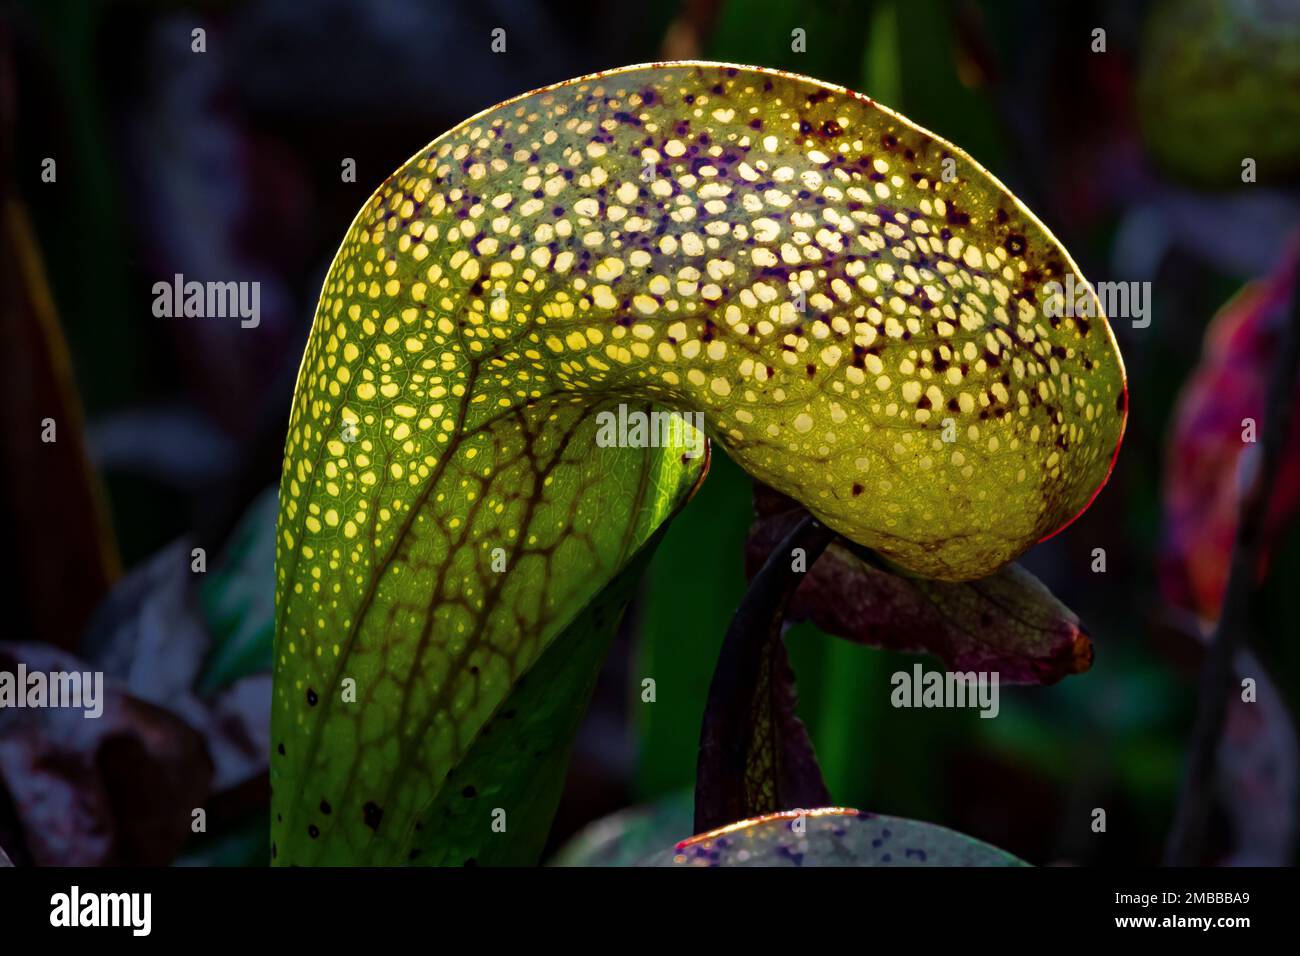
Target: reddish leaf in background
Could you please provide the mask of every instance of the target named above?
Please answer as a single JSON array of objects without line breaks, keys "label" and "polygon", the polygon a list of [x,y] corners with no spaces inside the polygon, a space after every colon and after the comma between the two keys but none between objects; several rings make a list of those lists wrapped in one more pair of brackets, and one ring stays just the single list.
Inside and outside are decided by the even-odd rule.
[{"label": "reddish leaf in background", "polygon": [[[808,572],[786,608],[787,620],[810,620],[825,632],[860,643],[892,650],[935,654],[949,669],[997,671],[1003,683],[1051,685],[1067,675],[1086,671],[1092,662],[1092,644],[1077,617],[1028,572],[1012,563],[989,577],[969,582],[950,582],[907,577],[871,565],[840,541],[832,543]],[[805,513],[795,501],[755,482],[756,520],[750,531],[746,549],[746,573],[752,577],[775,546]]]},{"label": "reddish leaf in background", "polygon": [[[1164,536],[1160,565],[1161,589],[1171,604],[1190,609],[1207,619],[1217,618],[1225,591],[1237,524],[1241,490],[1254,469],[1260,445],[1243,441],[1244,419],[1253,420],[1256,437],[1262,433],[1269,373],[1278,347],[1300,255],[1299,237],[1269,277],[1249,283],[1220,309],[1207,330],[1199,367],[1185,385],[1176,410],[1168,448],[1164,485]],[[1273,547],[1300,504],[1300,415],[1295,415],[1266,518],[1259,574],[1263,576]]]}]

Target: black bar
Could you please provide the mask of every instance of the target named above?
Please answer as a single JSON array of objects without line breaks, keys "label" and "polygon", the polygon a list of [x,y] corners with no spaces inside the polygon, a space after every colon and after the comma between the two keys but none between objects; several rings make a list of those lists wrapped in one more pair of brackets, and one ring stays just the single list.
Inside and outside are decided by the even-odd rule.
[{"label": "black bar", "polygon": [[[0,923],[8,940],[76,934],[135,942],[131,927],[53,927],[55,894],[127,893],[150,893],[150,939],[181,943],[260,945],[294,938],[335,948],[349,939],[384,947],[409,937],[435,945],[459,938],[489,946],[505,932],[523,932],[536,945],[570,945],[578,935],[613,946],[619,937],[683,941],[685,931],[698,929],[717,939],[779,925],[856,935],[868,930],[920,933],[922,938],[1019,939],[1170,938],[1196,934],[1227,941],[1253,931],[1286,932],[1296,928],[1297,875],[1295,869],[1159,869],[1124,871],[1096,869],[737,869],[695,873],[654,869],[437,870],[285,869],[0,869]],[[1249,926],[1161,926],[1165,918],[1241,919]],[[1123,918],[1154,919],[1155,926],[1118,926]]]}]

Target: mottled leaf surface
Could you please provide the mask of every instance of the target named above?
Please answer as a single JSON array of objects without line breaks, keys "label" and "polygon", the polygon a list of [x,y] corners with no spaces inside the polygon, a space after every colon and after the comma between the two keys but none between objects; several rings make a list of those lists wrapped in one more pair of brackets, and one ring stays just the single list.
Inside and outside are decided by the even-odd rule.
[{"label": "mottled leaf surface", "polygon": [[[542,89],[473,117],[424,148],[381,186],[359,212],[328,274],[301,369],[286,444],[277,533],[276,693],[273,708],[273,834],[281,862],[395,862],[403,856],[413,826],[522,675],[639,548],[694,483],[696,473],[679,449],[599,447],[597,413],[625,400],[702,414],[704,427],[747,471],[806,504],[826,525],[920,573],[957,580],[985,575],[1075,518],[1104,482],[1123,429],[1123,368],[1104,317],[1054,318],[1044,314],[1053,283],[1080,276],[1068,256],[1032,215],[965,154],[860,95],[796,76],[747,68],[689,63],[631,67]],[[355,705],[340,699],[347,679],[358,689]]]},{"label": "mottled leaf surface", "polygon": [[823,867],[942,866],[957,867],[1024,866],[1021,860],[990,845],[937,825],[839,808],[824,808],[775,814],[741,822],[688,839],[646,861],[647,866],[780,866]]},{"label": "mottled leaf surface", "polygon": [[[447,852],[492,835],[493,809],[528,818],[534,809],[485,803],[480,815],[468,818],[442,796],[455,794],[451,772],[483,743],[485,733],[501,734],[511,692],[685,498],[704,470],[704,461],[648,450],[600,448],[595,441],[597,409],[558,400],[515,409],[469,438],[445,501],[431,491],[417,497],[379,584],[349,620],[374,620],[373,630],[346,627],[331,645],[307,644],[311,624],[344,595],[312,610],[305,637],[279,639],[276,695],[272,716],[273,849],[277,863],[410,862],[412,850],[445,842]],[[355,679],[356,702],[345,699],[346,679]],[[582,671],[594,663],[575,658],[568,665]],[[303,675],[290,686],[283,677],[288,669]],[[281,774],[296,785],[286,798]],[[537,790],[523,789],[520,799],[536,800]],[[298,725],[284,721],[287,712],[302,716]]]},{"label": "mottled leaf surface", "polygon": [[[617,623],[662,534],[666,524],[558,637],[528,674],[518,679],[503,706],[481,730],[472,748],[452,771],[431,807],[420,815],[409,838],[408,861],[427,865],[532,865],[539,860],[563,787],[571,745],[588,705],[603,661],[617,630]],[[507,810],[505,830],[493,829],[493,812]]]},{"label": "mottled leaf surface", "polygon": [[[1060,602],[1032,574],[1013,563],[986,578],[964,582],[937,581],[901,574],[837,541],[811,566],[789,603],[787,613],[792,620],[811,620],[825,632],[860,643],[898,651],[934,653],[952,670],[996,671],[1005,683],[1051,684],[1068,675],[1087,670],[1093,658],[1092,642],[1075,614]],[[795,502],[761,486],[755,486],[756,519],[747,542],[747,567],[751,575],[804,512]]]}]

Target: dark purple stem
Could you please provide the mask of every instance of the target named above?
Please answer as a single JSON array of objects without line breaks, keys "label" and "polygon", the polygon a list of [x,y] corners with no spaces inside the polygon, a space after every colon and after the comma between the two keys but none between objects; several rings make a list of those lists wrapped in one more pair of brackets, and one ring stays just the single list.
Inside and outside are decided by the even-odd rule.
[{"label": "dark purple stem", "polygon": [[[792,551],[803,548],[808,571],[836,535],[809,515],[804,517],[769,554],[750,585],[728,628],[710,686],[701,734],[696,783],[695,828],[698,833],[759,813],[823,802],[829,797],[805,730],[793,715],[793,685],[780,633],[786,605],[804,575],[792,569]],[[755,805],[751,758],[756,747],[765,747],[771,762],[761,783],[772,805]],[[762,727],[756,727],[755,712],[763,714]]]}]

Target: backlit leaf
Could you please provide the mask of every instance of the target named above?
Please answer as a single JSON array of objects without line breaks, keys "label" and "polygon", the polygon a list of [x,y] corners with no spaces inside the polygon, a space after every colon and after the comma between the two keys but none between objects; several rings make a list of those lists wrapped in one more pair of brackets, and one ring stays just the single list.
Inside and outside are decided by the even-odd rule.
[{"label": "backlit leaf", "polygon": [[[273,710],[273,833],[280,862],[397,862],[409,854],[414,826],[523,675],[686,496],[700,469],[680,448],[602,448],[599,414],[624,401],[700,414],[702,426],[750,473],[805,504],[823,523],[917,573],[958,580],[986,575],[1075,518],[1104,482],[1124,426],[1124,375],[1110,330],[1069,257],[1030,213],[962,152],[858,94],[789,74],[716,64],[634,66],[531,93],[475,116],[424,148],[379,188],[358,214],[328,274],[300,373],[286,446],[277,535],[277,680]],[[1092,316],[1049,317],[1053,283],[1073,284]],[[355,681],[356,703],[343,700],[346,680]]]},{"label": "backlit leaf", "polygon": [[[492,845],[494,855],[518,863],[525,821],[537,825],[539,800],[553,809],[568,743],[534,713],[510,718],[512,695],[540,693],[555,719],[576,727],[575,698],[590,695],[580,682],[598,663],[618,613],[596,600],[703,476],[704,461],[648,449],[600,448],[595,441],[597,407],[559,400],[520,408],[467,436],[448,503],[431,494],[414,501],[430,515],[413,509],[405,546],[385,565],[391,569],[369,599],[374,630],[357,629],[308,659],[304,644],[280,631],[272,721],[273,853],[276,863],[476,862],[476,844],[503,835],[492,824],[504,825],[511,839]],[[517,746],[535,746],[546,754],[533,779],[513,775]],[[543,654],[563,634],[573,635],[580,656],[566,661]],[[484,785],[517,797],[516,802],[475,799]],[[524,691],[519,684],[537,668],[547,672]],[[581,618],[603,612],[602,631]],[[304,714],[298,728],[284,720],[285,712]],[[355,681],[355,702],[344,697],[348,677]],[[475,784],[452,773],[466,764]],[[496,743],[502,734],[512,735],[510,746]],[[291,686],[285,673],[303,674]],[[534,695],[524,705],[542,706]]]},{"label": "backlit leaf", "polygon": [[696,836],[646,861],[649,866],[828,866],[847,867],[915,866],[1023,866],[1025,862],[992,846],[940,826],[849,809],[827,808],[780,813],[752,819]]},{"label": "backlit leaf", "polygon": [[[586,709],[620,616],[661,536],[663,528],[553,642],[527,675],[518,679],[509,698],[480,732],[473,747],[457,765],[431,807],[418,820],[407,859],[425,865],[524,865],[538,862],[563,787],[570,746]],[[479,824],[499,808],[508,811],[503,832]]]}]

